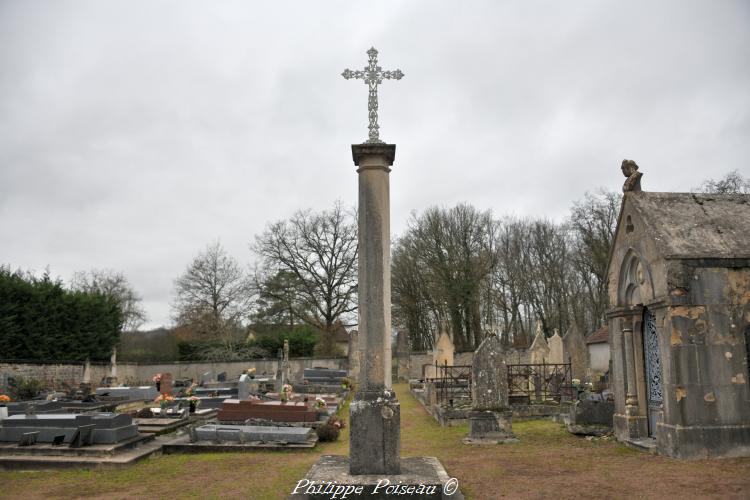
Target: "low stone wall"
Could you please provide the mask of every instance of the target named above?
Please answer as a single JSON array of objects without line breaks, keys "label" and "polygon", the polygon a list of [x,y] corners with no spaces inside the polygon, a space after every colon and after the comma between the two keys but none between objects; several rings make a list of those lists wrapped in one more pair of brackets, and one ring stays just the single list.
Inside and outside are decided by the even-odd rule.
[{"label": "low stone wall", "polygon": [[[199,380],[202,373],[212,370],[215,374],[226,372],[229,379],[237,378],[243,370],[254,367],[258,375],[266,374],[275,376],[279,360],[274,358],[243,361],[219,362],[182,362],[160,363],[117,363],[117,376],[120,383],[150,383],[151,377],[156,373],[171,373],[174,378],[190,378]],[[78,386],[83,380],[85,363],[16,363],[0,362],[0,382],[8,376],[16,378],[32,378],[42,381],[49,387],[61,388]],[[302,381],[304,368],[320,367],[341,370],[348,370],[347,357],[338,357],[334,358],[290,358],[291,379]],[[96,385],[103,377],[110,375],[110,363],[91,363],[91,382]]]}]

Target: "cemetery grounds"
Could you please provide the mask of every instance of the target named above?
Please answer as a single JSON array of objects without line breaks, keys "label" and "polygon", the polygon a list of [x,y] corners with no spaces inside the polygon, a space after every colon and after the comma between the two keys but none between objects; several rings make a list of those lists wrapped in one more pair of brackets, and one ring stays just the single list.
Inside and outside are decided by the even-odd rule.
[{"label": "cemetery grounds", "polygon": [[[544,419],[513,423],[513,429],[520,443],[494,446],[468,446],[460,442],[468,433],[467,426],[441,427],[411,395],[406,384],[395,384],[401,407],[401,456],[437,456],[451,476],[458,479],[461,490],[467,499],[520,498],[580,499],[627,498],[661,499],[680,498],[750,499],[750,459],[680,461],[636,451],[607,438],[586,439],[568,434],[560,425]],[[319,443],[315,449],[300,451],[257,451],[242,453],[177,454],[152,457],[126,468],[116,469],[31,472],[0,472],[0,498],[46,499],[55,498],[86,498],[131,499],[135,498],[284,499],[321,454],[348,454],[348,426],[335,443]],[[348,416],[348,404],[340,411]]]}]

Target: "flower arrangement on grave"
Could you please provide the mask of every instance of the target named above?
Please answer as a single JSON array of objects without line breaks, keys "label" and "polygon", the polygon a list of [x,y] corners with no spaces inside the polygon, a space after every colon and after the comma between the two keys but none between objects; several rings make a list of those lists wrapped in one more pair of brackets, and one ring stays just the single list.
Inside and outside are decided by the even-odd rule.
[{"label": "flower arrangement on grave", "polygon": [[335,415],[332,415],[329,419],[327,423],[339,429],[343,429],[347,426],[346,425],[345,421],[339,417]]},{"label": "flower arrangement on grave", "polygon": [[245,370],[245,374],[247,374],[250,378],[254,378],[255,377],[256,369],[255,367],[252,367]]},{"label": "flower arrangement on grave", "polygon": [[11,398],[8,396],[4,394],[0,394],[0,404],[7,403],[11,401]]},{"label": "flower arrangement on grave", "polygon": [[282,388],[282,390],[280,394],[280,399],[282,402],[286,402],[291,399],[292,395],[292,386],[289,384],[284,384]]},{"label": "flower arrangement on grave", "polygon": [[315,402],[315,407],[319,409],[323,409],[327,407],[325,400],[319,397],[316,397]]},{"label": "flower arrangement on grave", "polygon": [[185,391],[185,395],[189,397],[194,395],[194,392],[195,390],[198,386],[198,384],[194,383],[192,383]]},{"label": "flower arrangement on grave", "polygon": [[341,385],[343,389],[351,389],[353,386],[353,381],[348,377],[344,377],[341,382]]},{"label": "flower arrangement on grave", "polygon": [[159,404],[161,409],[165,409],[173,403],[174,403],[175,399],[173,396],[166,394],[161,394],[155,398],[154,402]]},{"label": "flower arrangement on grave", "polygon": [[157,391],[160,391],[161,382],[162,374],[160,373],[156,373],[152,378],[152,380],[155,384]]},{"label": "flower arrangement on grave", "polygon": [[342,429],[345,428],[345,422],[338,417],[334,415],[329,418],[327,422],[316,429],[320,442],[328,442],[337,440]]},{"label": "flower arrangement on grave", "polygon": [[196,396],[191,396],[187,398],[187,400],[189,405],[189,409],[190,413],[194,413],[201,403],[201,400]]}]

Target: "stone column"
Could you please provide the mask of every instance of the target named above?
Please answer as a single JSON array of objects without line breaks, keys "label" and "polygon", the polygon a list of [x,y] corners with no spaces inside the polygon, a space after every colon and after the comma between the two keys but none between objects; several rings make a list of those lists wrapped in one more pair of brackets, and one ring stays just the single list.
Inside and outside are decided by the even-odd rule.
[{"label": "stone column", "polygon": [[624,344],[626,368],[627,378],[626,376],[626,411],[629,415],[633,409],[627,409],[627,407],[635,407],[637,410],[638,402],[636,388],[635,364],[633,342],[633,334],[632,325],[627,325],[622,328]]},{"label": "stone column", "polygon": [[352,145],[353,159],[359,175],[359,277],[358,292],[360,363],[359,388],[350,407],[350,474],[400,474],[400,405],[391,389],[390,226],[389,173],[395,157],[395,145],[379,143]]}]

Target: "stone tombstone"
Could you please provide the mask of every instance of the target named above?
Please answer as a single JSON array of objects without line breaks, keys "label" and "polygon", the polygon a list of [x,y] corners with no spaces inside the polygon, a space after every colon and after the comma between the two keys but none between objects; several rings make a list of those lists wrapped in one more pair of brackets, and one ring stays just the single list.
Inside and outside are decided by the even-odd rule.
[{"label": "stone tombstone", "polygon": [[447,363],[448,366],[452,366],[454,362],[454,354],[455,350],[454,345],[450,337],[447,333],[442,333],[438,339],[433,354],[433,363],[437,363],[440,367]]},{"label": "stone tombstone", "polygon": [[259,390],[259,380],[252,378],[246,374],[242,374],[239,379],[238,386],[238,399],[243,400],[249,398],[253,394],[257,394]]},{"label": "stone tombstone", "polygon": [[209,371],[202,373],[200,377],[200,385],[203,385],[207,383],[215,381],[215,375],[213,371],[209,369]]},{"label": "stone tombstone", "polygon": [[482,342],[475,352],[472,363],[472,410],[504,410],[508,408],[508,382],[505,352],[500,339],[497,335],[491,335]]},{"label": "stone tombstone", "polygon": [[167,372],[168,373],[162,373],[160,384],[160,390],[159,388],[160,393],[165,395],[172,394],[173,390],[173,381],[172,374]]},{"label": "stone tombstone", "polygon": [[544,362],[549,362],[550,350],[546,337],[541,327],[541,322],[537,322],[536,333],[530,349],[530,357],[531,364],[541,364]]},{"label": "stone tombstone", "polygon": [[463,442],[467,444],[498,444],[518,441],[512,433],[512,412],[508,403],[508,387],[507,368],[504,349],[500,338],[496,335],[491,335],[484,340],[474,353],[472,364],[472,409],[467,415],[469,423],[469,436]]},{"label": "stone tombstone", "polygon": [[358,381],[360,369],[360,360],[359,335],[358,330],[353,330],[349,332],[348,351],[348,362],[349,376],[354,381]]},{"label": "stone tombstone", "polygon": [[83,369],[82,382],[89,383],[91,383],[91,367],[90,360],[86,359]]},{"label": "stone tombstone", "polygon": [[555,329],[553,336],[548,339],[549,355],[548,359],[546,359],[546,363],[553,364],[560,364],[564,363],[564,356],[563,339],[561,338],[557,329]]},{"label": "stone tombstone", "polygon": [[408,332],[404,330],[400,330],[397,334],[396,350],[397,362],[397,376],[398,380],[409,380],[410,364],[410,353],[409,336]]},{"label": "stone tombstone", "polygon": [[282,368],[282,377],[285,383],[290,383],[291,379],[291,367],[289,359],[290,353],[289,343],[288,339],[284,339],[283,347]]},{"label": "stone tombstone", "polygon": [[589,355],[585,337],[580,327],[574,323],[569,328],[563,337],[563,356],[565,360],[571,359],[571,366],[572,378],[583,381],[586,377],[589,364]]}]

